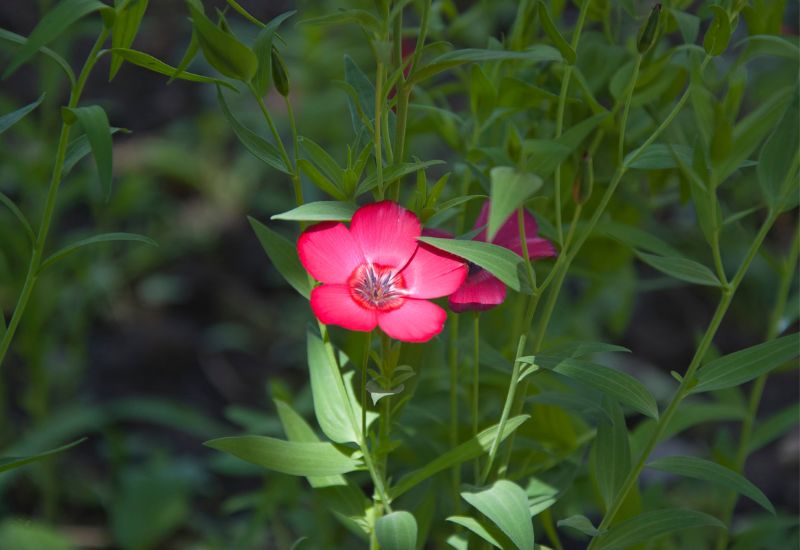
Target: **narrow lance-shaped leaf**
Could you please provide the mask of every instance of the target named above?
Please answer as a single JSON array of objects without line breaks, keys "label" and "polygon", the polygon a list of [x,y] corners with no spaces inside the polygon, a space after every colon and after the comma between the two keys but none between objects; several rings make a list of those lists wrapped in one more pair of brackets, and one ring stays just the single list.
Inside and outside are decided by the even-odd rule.
[{"label": "narrow lance-shaped leaf", "polygon": [[492,241],[500,228],[509,217],[530,197],[540,188],[543,182],[539,177],[531,173],[519,172],[512,167],[501,166],[492,168],[490,172],[491,190],[491,198],[487,232],[487,240]]},{"label": "narrow lance-shaped leaf", "polygon": [[42,460],[70,449],[87,440],[85,437],[78,440],[58,448],[43,452],[35,455],[24,457],[18,457],[0,458],[0,473],[6,472],[34,462]]},{"label": "narrow lance-shaped leaf", "polygon": [[36,239],[35,234],[25,215],[9,197],[0,191],[0,201],[17,219],[25,232],[30,244],[33,245]]},{"label": "narrow lance-shaped leaf", "polygon": [[[49,48],[43,47],[38,50],[40,53],[54,61],[65,74],[73,88],[76,82],[74,72],[67,61],[61,56]],[[19,46],[25,45],[27,41],[26,37],[10,31],[0,28],[0,40]]]},{"label": "narrow lance-shaped leaf", "polygon": [[630,471],[631,465],[631,454],[628,433],[623,412],[618,403],[606,398],[604,402],[604,408],[611,421],[601,417],[597,430],[594,448],[595,477],[602,497],[607,508],[614,499]]},{"label": "narrow lance-shaped leaf", "polygon": [[394,511],[379,518],[375,525],[375,533],[379,543],[381,550],[415,550],[417,545],[417,524],[413,515],[406,511]]},{"label": "narrow lance-shaped leaf", "polygon": [[239,140],[251,154],[266,164],[286,174],[292,174],[283,161],[277,148],[273,145],[239,122],[230,110],[225,99],[221,89],[218,87],[218,100],[223,113],[228,120],[235,134]]},{"label": "narrow lance-shaped leaf", "polygon": [[291,286],[305,298],[309,299],[311,290],[308,277],[298,257],[296,246],[276,232],[251,217],[247,217],[268,257],[276,269]]},{"label": "narrow lance-shaped leaf", "polygon": [[591,537],[597,536],[601,533],[586,516],[580,515],[574,515],[567,518],[557,521],[557,527],[569,527]]},{"label": "narrow lance-shaped leaf", "polygon": [[75,242],[54,253],[43,261],[39,269],[39,274],[59,261],[83,247],[98,243],[118,241],[128,241],[139,242],[153,246],[158,246],[156,242],[145,236],[131,233],[117,232],[97,235]]},{"label": "narrow lance-shaped leaf", "polygon": [[563,37],[552,20],[546,5],[544,2],[538,2],[538,14],[543,28],[556,47],[564,58],[567,63],[571,65],[575,63],[576,59],[576,52]]},{"label": "narrow lance-shaped leaf", "polygon": [[420,237],[418,240],[467,260],[488,271],[514,290],[519,291],[521,287],[518,267],[523,261],[521,257],[506,248],[480,241],[472,241],[430,237]]},{"label": "narrow lance-shaped leaf", "polygon": [[757,168],[758,179],[764,196],[770,207],[777,207],[785,192],[783,187],[788,178],[792,177],[795,184],[794,195],[797,195],[797,177],[789,173],[800,151],[800,116],[797,105],[799,99],[796,95],[794,100],[790,103],[775,130],[762,147]]},{"label": "narrow lance-shaped leaf", "polygon": [[725,9],[717,5],[709,6],[713,13],[713,19],[704,37],[703,46],[707,54],[711,56],[717,56],[725,51],[731,38],[732,30],[730,20]]},{"label": "narrow lance-shaped leaf", "polygon": [[462,498],[495,523],[512,541],[519,550],[528,550],[534,546],[534,531],[529,511],[527,495],[523,489],[511,481],[505,480],[499,480],[487,488],[461,492]]},{"label": "narrow lance-shaped leaf", "polygon": [[172,66],[159,60],[151,55],[143,52],[131,49],[113,48],[111,52],[118,55],[126,61],[156,73],[164,75],[169,77],[192,82],[216,84],[235,90],[236,88],[226,81],[211,77],[179,70]]},{"label": "narrow lance-shaped leaf", "polygon": [[691,456],[673,456],[659,459],[647,464],[648,468],[659,470],[695,479],[703,480],[735,491],[751,499],[771,513],[775,515],[775,508],[761,490],[745,478],[736,472],[715,462]]},{"label": "narrow lance-shaped leaf", "polygon": [[310,221],[314,222],[321,221],[349,221],[358,207],[354,204],[349,202],[333,201],[319,201],[304,204],[289,211],[274,215],[270,218],[273,220],[296,221]]},{"label": "narrow lance-shaped leaf", "polygon": [[709,286],[720,286],[720,282],[711,270],[705,266],[697,262],[681,257],[665,257],[641,252],[637,252],[638,257],[652,267],[674,278],[691,283]]},{"label": "narrow lance-shaped leaf", "polygon": [[106,200],[110,197],[112,189],[113,166],[112,153],[112,131],[106,113],[100,106],[93,105],[85,107],[64,108],[65,118],[69,119],[70,115],[75,117],[87,136],[97,167],[100,180],[106,194]]},{"label": "narrow lance-shaped leaf", "polygon": [[[71,172],[75,165],[91,152],[91,146],[86,134],[82,134],[70,141],[68,145],[62,171],[62,177],[66,177]],[[109,132],[113,135],[119,132],[128,133],[127,129],[111,127]]]},{"label": "narrow lance-shaped leaf", "polygon": [[255,74],[258,66],[258,61],[254,53],[231,34],[219,28],[190,2],[189,7],[194,28],[201,48],[208,62],[223,75],[245,82],[249,82]]},{"label": "narrow lance-shaped leaf", "polygon": [[17,51],[3,74],[3,79],[7,78],[41,49],[60,36],[67,28],[80,19],[93,12],[101,10],[114,10],[97,0],[63,0],[46,14],[33,30],[24,45]]},{"label": "narrow lance-shaped leaf", "polygon": [[598,537],[596,547],[600,550],[625,550],[633,547],[641,543],[650,542],[663,535],[680,530],[703,527],[715,527],[725,529],[724,524],[712,516],[696,511],[685,509],[664,509],[642,513],[611,528],[608,532]]},{"label": "narrow lance-shaped leaf", "polygon": [[0,116],[0,134],[1,134],[11,127],[40,105],[46,95],[43,93],[37,100],[10,113]]},{"label": "narrow lance-shaped leaf", "polygon": [[[406,475],[394,486],[390,488],[389,495],[391,499],[395,499],[426,479],[450,467],[480,456],[489,450],[500,426],[496,425],[481,432],[476,436],[454,448],[438,456],[425,466]],[[501,435],[501,442],[505,439],[530,417],[526,415],[519,415],[508,420]]]},{"label": "narrow lance-shaped leaf", "polygon": [[272,56],[273,40],[277,29],[281,23],[296,13],[296,10],[291,10],[277,16],[265,25],[259,24],[262,27],[253,43],[253,51],[258,61],[258,66],[252,81],[253,86],[258,94],[265,95],[269,88],[272,70],[271,66]]},{"label": "narrow lance-shaped leaf", "polygon": [[794,333],[771,341],[738,351],[714,360],[700,368],[696,376],[697,384],[691,389],[691,393],[697,393],[734,387],[749,381],[767,373],[785,363],[797,358],[800,353],[800,333]]},{"label": "narrow lance-shaped leaf", "polygon": [[[512,548],[515,544],[495,525],[485,519],[480,520],[467,516],[449,516],[446,520],[461,526],[467,529],[495,547],[502,549]],[[465,542],[464,549],[468,548]],[[537,548],[538,545],[533,548]]]},{"label": "narrow lance-shaped leaf", "polygon": [[[112,48],[129,48],[133,42],[135,38],[148,5],[148,0],[129,0],[120,10],[118,7],[112,28]],[[110,66],[109,80],[112,80],[120,69],[124,59],[118,54],[114,54],[112,49],[112,58]]]},{"label": "narrow lance-shaped leaf", "polygon": [[344,453],[331,443],[319,442],[292,442],[265,436],[239,436],[222,438],[206,441],[204,445],[233,455],[241,459],[267,469],[291,475],[302,476],[325,476],[348,473],[360,468],[360,463]]}]

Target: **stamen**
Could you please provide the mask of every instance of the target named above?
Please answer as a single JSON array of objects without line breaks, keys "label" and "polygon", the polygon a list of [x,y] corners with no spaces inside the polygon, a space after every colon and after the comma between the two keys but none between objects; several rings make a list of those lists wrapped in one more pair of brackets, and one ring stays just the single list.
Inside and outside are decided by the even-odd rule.
[{"label": "stamen", "polygon": [[403,304],[405,293],[404,282],[402,276],[395,269],[378,265],[362,264],[353,272],[348,281],[353,298],[366,308],[384,311],[395,309]]}]

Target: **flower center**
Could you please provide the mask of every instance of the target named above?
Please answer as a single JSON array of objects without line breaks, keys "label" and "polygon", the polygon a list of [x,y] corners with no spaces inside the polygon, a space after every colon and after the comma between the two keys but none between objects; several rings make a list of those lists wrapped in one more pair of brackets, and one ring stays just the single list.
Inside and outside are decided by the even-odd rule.
[{"label": "flower center", "polygon": [[348,282],[351,295],[360,305],[369,309],[375,309],[383,311],[388,311],[398,308],[404,302],[405,290],[403,277],[392,268],[378,265],[362,264],[353,271]]}]

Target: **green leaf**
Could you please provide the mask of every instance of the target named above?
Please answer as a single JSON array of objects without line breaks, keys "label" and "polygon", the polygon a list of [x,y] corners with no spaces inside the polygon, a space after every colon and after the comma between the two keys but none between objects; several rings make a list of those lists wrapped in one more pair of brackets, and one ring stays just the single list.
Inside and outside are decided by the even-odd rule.
[{"label": "green leaf", "polygon": [[268,257],[276,269],[291,286],[306,298],[310,298],[311,289],[308,276],[299,259],[296,246],[279,234],[251,217],[247,217]]},{"label": "green leaf", "polygon": [[117,241],[128,241],[139,242],[153,246],[158,246],[156,242],[146,236],[130,233],[116,232],[96,235],[73,243],[54,253],[43,261],[39,269],[38,273],[42,272],[57,262],[63,259],[83,247],[97,243]]},{"label": "green leaf", "polygon": [[595,537],[601,533],[586,516],[580,515],[574,515],[567,518],[557,521],[557,527],[569,527],[591,537]]},{"label": "green leaf", "polygon": [[332,359],[332,353],[321,339],[311,332],[307,332],[307,349],[309,372],[315,413],[318,423],[327,437],[337,443],[359,442],[360,437],[360,419],[357,421],[339,368]]},{"label": "green leaf", "polygon": [[695,479],[703,480],[735,491],[749,498],[760,505],[774,515],[775,511],[774,507],[762,491],[745,478],[736,472],[715,462],[691,456],[671,456],[656,460],[647,464],[648,468],[667,472]]},{"label": "green leaf", "polygon": [[10,113],[0,116],[0,135],[40,105],[46,95],[43,93],[37,100]]},{"label": "green leaf", "polygon": [[458,256],[485,269],[515,291],[521,291],[519,272],[519,268],[523,261],[521,257],[506,248],[480,241],[472,241],[430,237],[419,237],[419,241]]},{"label": "green leaf", "polygon": [[[10,198],[0,191],[0,203],[6,206],[9,210],[18,220],[25,232],[30,244],[32,245],[36,242],[36,237],[32,227],[24,214]],[[1,333],[5,331],[0,331]]]},{"label": "green leaf", "polygon": [[666,440],[688,429],[703,423],[726,421],[743,420],[747,412],[741,407],[731,405],[722,403],[698,403],[684,402],[676,411],[674,415],[670,420],[660,440]]},{"label": "green leaf", "polygon": [[528,162],[527,167],[528,171],[543,177],[549,176],[557,166],[567,159],[581,144],[592,131],[604,120],[610,115],[607,111],[592,116],[572,126],[559,137],[553,140],[541,139],[526,139],[523,143],[523,152],[528,155]]},{"label": "green leaf", "polygon": [[611,528],[608,533],[601,535],[596,541],[598,550],[626,550],[642,543],[651,542],[662,535],[685,529],[704,527],[714,527],[725,529],[725,525],[717,519],[709,515],[691,510],[674,508],[651,511],[642,513]]},{"label": "green leaf", "polygon": [[668,8],[669,12],[674,18],[686,44],[695,44],[699,32],[700,18],[695,15],[672,8]]},{"label": "green leaf", "polygon": [[302,136],[298,138],[301,149],[305,157],[317,166],[327,178],[334,182],[337,188],[342,189],[344,171],[330,155],[321,147],[312,140]]},{"label": "green leaf", "polygon": [[[626,373],[604,366],[572,358],[562,359],[543,356],[536,356],[535,360],[537,364],[592,387],[612,397],[638,411],[654,419],[658,419],[658,409],[655,399],[641,382]],[[522,357],[520,361],[533,362],[534,357]]]},{"label": "green leaf", "polygon": [[765,420],[758,423],[755,428],[747,451],[751,454],[780,437],[800,423],[800,404],[796,403],[789,406]]},{"label": "green leaf", "polygon": [[538,13],[542,27],[548,36],[553,42],[556,47],[569,65],[573,65],[576,60],[576,52],[563,37],[558,30],[551,18],[547,7],[544,2],[538,2]]},{"label": "green leaf", "polygon": [[113,167],[112,152],[112,131],[106,114],[102,107],[94,105],[85,107],[65,108],[63,109],[75,117],[86,135],[94,157],[101,183],[105,191],[107,201],[111,194],[112,188]]},{"label": "green leaf", "polygon": [[714,360],[701,367],[696,376],[697,384],[691,389],[691,393],[697,393],[733,387],[744,383],[765,374],[787,362],[797,358],[800,353],[800,333],[794,333],[774,340],[741,350]]},{"label": "green leaf", "polygon": [[358,134],[360,129],[358,112],[362,112],[368,121],[374,120],[375,112],[375,92],[373,84],[353,60],[350,56],[344,55],[344,68],[345,82],[350,85],[355,93],[355,98],[350,98],[349,106],[354,130]]},{"label": "green leaf", "polygon": [[346,23],[354,23],[360,25],[366,30],[378,32],[381,24],[377,18],[371,12],[361,9],[347,9],[339,8],[336,12],[313,18],[303,20],[300,24],[305,25],[336,25]]},{"label": "green leaf", "polygon": [[318,201],[304,204],[289,211],[274,215],[270,218],[273,220],[296,221],[349,221],[358,207],[354,204],[349,202],[331,201]]},{"label": "green leaf", "polygon": [[733,46],[737,49],[746,44],[747,49],[741,54],[739,64],[758,56],[765,55],[788,58],[796,63],[800,55],[800,46],[798,48],[797,37],[766,35],[753,35],[744,38]]},{"label": "green leaf", "polygon": [[[67,149],[65,159],[62,171],[62,177],[66,177],[78,162],[91,152],[91,146],[86,134],[82,134],[69,142]],[[111,126],[110,131],[111,135],[121,132],[127,133],[129,131],[124,129]]]},{"label": "green leaf", "polygon": [[191,3],[189,3],[189,8],[193,25],[201,48],[208,62],[223,75],[248,83],[255,76],[258,65],[258,60],[252,50],[243,44],[231,34],[219,28]]},{"label": "green leaf", "polygon": [[281,23],[296,13],[296,9],[282,13],[274,18],[260,30],[253,44],[253,50],[258,60],[258,67],[255,75],[253,78],[253,85],[256,91],[260,95],[265,95],[268,91],[272,75],[272,56],[273,40],[277,29]]},{"label": "green leaf", "polygon": [[126,49],[131,46],[135,38],[148,5],[148,0],[131,0],[123,5],[122,9],[117,9],[112,28],[112,57],[110,67],[109,80],[112,80],[120,69],[124,59],[118,54],[113,53],[113,48],[122,48]]},{"label": "green leaf", "polygon": [[606,398],[604,405],[607,416],[600,419],[597,429],[594,448],[594,471],[600,493],[605,503],[607,509],[618,493],[631,469],[631,453],[628,434],[624,415],[620,405]]},{"label": "green leaf", "polygon": [[[74,73],[68,62],[61,56],[52,50],[46,47],[41,47],[38,52],[54,61],[62,70],[66,75],[72,87],[75,87],[76,81]],[[19,46],[22,46],[26,44],[27,38],[23,36],[4,29],[0,28],[0,39]]]},{"label": "green leaf", "polygon": [[703,46],[707,54],[713,56],[718,56],[725,51],[731,38],[732,30],[730,20],[725,9],[717,5],[709,6],[713,13],[713,19],[704,37]]},{"label": "green leaf", "polygon": [[505,480],[498,480],[489,487],[472,491],[463,491],[460,496],[498,526],[512,541],[519,550],[528,550],[534,547],[534,535],[533,526],[529,512],[527,495],[523,489],[511,481]]},{"label": "green leaf", "polygon": [[252,23],[260,27],[264,27],[265,26],[262,22],[252,15],[242,6],[234,0],[227,0],[228,4],[238,13],[243,17]]},{"label": "green leaf", "polygon": [[286,174],[291,174],[290,170],[286,166],[280,155],[278,149],[273,145],[249,129],[239,122],[230,110],[225,100],[222,90],[218,86],[217,93],[217,98],[223,113],[228,120],[235,134],[239,140],[251,154],[266,164]]},{"label": "green leaf", "polygon": [[31,33],[25,43],[15,54],[3,74],[3,79],[9,78],[20,66],[26,62],[42,48],[58,38],[67,28],[80,19],[93,12],[101,10],[112,10],[108,6],[97,0],[64,0],[47,12]]},{"label": "green leaf", "polygon": [[6,472],[34,462],[42,460],[63,452],[80,444],[88,439],[84,437],[80,439],[60,447],[34,455],[25,457],[0,458],[0,473]]},{"label": "green leaf", "polygon": [[497,548],[506,549],[512,547],[513,543],[500,529],[486,521],[480,521],[474,518],[467,516],[449,516],[446,520],[466,528],[474,533]]},{"label": "green leaf", "polygon": [[676,257],[682,255],[679,251],[671,245],[652,234],[632,226],[612,221],[598,223],[595,227],[595,232],[602,235],[607,236],[621,243],[634,250],[640,249],[655,253],[661,256],[671,256]]},{"label": "green leaf", "polygon": [[312,163],[305,159],[299,159],[297,162],[298,169],[309,177],[314,185],[315,185],[323,192],[340,201],[346,201],[347,197],[343,191],[332,181],[327,177]]},{"label": "green leaf", "polygon": [[542,186],[542,179],[531,173],[522,173],[517,171],[512,167],[501,166],[490,169],[491,193],[491,198],[487,232],[487,241],[492,241],[500,228],[511,215],[530,197]]},{"label": "green leaf", "polygon": [[151,55],[143,52],[131,49],[112,48],[110,51],[126,61],[156,73],[186,81],[215,84],[236,90],[230,83],[219,79],[180,70],[159,60]]},{"label": "green leaf", "polygon": [[[423,467],[406,475],[394,486],[389,489],[389,498],[395,499],[426,479],[441,471],[479,456],[489,451],[500,425],[495,425],[481,432],[471,439],[448,451],[438,456],[432,461]],[[501,435],[501,442],[505,439],[530,417],[526,415],[520,415],[508,419]]]},{"label": "green leaf", "polygon": [[654,143],[641,152],[637,149],[628,154],[623,163],[630,168],[646,170],[672,169],[680,166],[676,156],[686,165],[691,166],[693,157],[693,149],[686,145]]},{"label": "green leaf", "polygon": [[327,476],[346,473],[357,470],[361,467],[359,462],[341,451],[331,443],[319,442],[293,442],[265,436],[236,436],[215,439],[205,442],[204,445],[229,454],[267,469],[291,475],[302,476]]},{"label": "green leaf", "polygon": [[[797,104],[797,95],[795,100],[791,101],[784,114],[774,131],[767,140],[761,150],[757,167],[758,180],[767,203],[772,208],[777,207],[785,194],[784,185],[791,176],[795,184],[798,179],[790,173],[800,149],[800,115]],[[796,187],[793,194],[797,194]]]},{"label": "green leaf", "polygon": [[[383,171],[383,177],[384,183],[389,182],[420,170],[425,169],[431,166],[445,164],[443,160],[432,160],[426,161],[407,162],[395,164],[385,167]],[[376,174],[372,174],[361,182],[358,187],[356,194],[360,195],[374,188],[377,184],[377,178]]]},{"label": "green leaf", "polygon": [[669,257],[654,255],[636,251],[636,253],[641,260],[659,271],[677,279],[696,284],[710,286],[719,287],[721,283],[710,269],[699,263],[689,259],[680,257]]},{"label": "green leaf", "polygon": [[379,518],[375,525],[375,533],[379,543],[381,550],[415,550],[417,543],[417,524],[413,515],[406,511],[394,511]]},{"label": "green leaf", "polygon": [[496,61],[507,61],[511,60],[532,62],[531,63],[551,61],[563,61],[561,54],[554,47],[543,45],[536,45],[519,52],[513,51],[482,49],[465,49],[452,51],[439,56],[411,74],[409,78],[409,84],[414,85],[434,75],[446,70],[466,63]]}]

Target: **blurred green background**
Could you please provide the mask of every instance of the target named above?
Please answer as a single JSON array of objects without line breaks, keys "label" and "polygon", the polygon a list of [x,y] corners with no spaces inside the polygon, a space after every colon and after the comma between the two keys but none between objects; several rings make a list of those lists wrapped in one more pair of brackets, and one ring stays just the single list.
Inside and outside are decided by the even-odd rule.
[{"label": "blurred green background", "polygon": [[[8,456],[31,454],[88,435],[90,439],[61,457],[0,477],[0,548],[50,547],[125,548],[285,548],[310,529],[343,541],[345,536],[305,488],[305,481],[264,472],[200,446],[203,440],[238,432],[280,435],[270,401],[270,392],[290,392],[299,411],[310,412],[304,344],[309,308],[269,264],[245,216],[263,220],[294,206],[289,178],[265,166],[240,147],[219,109],[213,87],[167,79],[126,63],[110,84],[105,59],[89,80],[84,103],[100,103],[114,125],[131,131],[114,136],[115,192],[106,203],[90,159],[79,163],[62,185],[51,248],[100,231],[129,231],[153,237],[159,248],[124,242],[85,249],[43,275],[0,377],[0,446]],[[552,328],[553,338],[614,340],[636,351],[629,370],[658,388],[673,368],[687,364],[714,305],[705,290],[669,284],[633,264],[630,254],[609,240],[596,240],[584,252]],[[293,8],[299,11],[281,31],[299,129],[341,160],[354,137],[345,93],[335,82],[343,79],[343,54],[348,53],[370,75],[373,64],[368,44],[356,27],[296,26],[297,21],[336,10],[340,2],[240,1],[262,22]],[[50,62],[39,59],[0,85],[0,113],[10,112],[47,91],[43,106],[2,137],[0,148],[0,190],[14,198],[32,220],[38,220],[46,190],[66,86]],[[461,14],[455,22],[444,16],[433,21],[431,35],[460,47],[485,47],[489,37],[503,36],[514,22],[515,2],[443,2]],[[747,476],[785,511],[798,513],[798,435],[797,430],[752,456]],[[759,260],[716,341],[726,352],[759,342],[764,322],[751,312],[766,311],[773,297],[768,258]],[[183,2],[152,1],[134,46],[174,65],[179,61],[192,33]],[[0,213],[0,307],[9,317],[27,267],[26,241],[11,215]],[[613,207],[615,217],[673,237],[673,243],[697,232],[692,210],[684,205],[660,212],[660,218],[643,220],[631,191]],[[463,168],[463,160],[448,148],[446,130],[430,117],[412,116],[411,155],[448,160],[449,165],[429,176]],[[0,4],[0,26],[27,36],[51,1],[6,0]],[[77,64],[84,58],[98,30],[98,19],[86,18],[51,47]],[[797,371],[770,378],[763,403],[765,415],[797,400]],[[732,434],[718,427],[694,430],[670,445],[682,446],[735,445]],[[773,65],[752,69],[753,93],[746,98],[750,110],[769,89]],[[252,128],[262,128],[255,104],[227,94],[239,117]],[[786,248],[791,237],[794,211],[770,237],[773,249]],[[289,132],[281,98],[273,93],[267,102],[282,132]],[[797,35],[797,4],[788,2],[785,33]],[[254,37],[254,28],[231,16],[234,31],[247,43]],[[191,68],[206,75],[214,72],[199,56]],[[293,238],[296,227],[270,223]],[[450,107],[463,111],[468,100],[456,98]],[[631,2],[640,13],[646,13],[650,2]],[[315,188],[306,184],[307,200],[315,199]],[[649,181],[639,189],[656,189],[661,182]],[[568,4],[565,17],[574,19],[574,7]],[[207,11],[226,2],[205,2]],[[505,309],[489,314],[501,322]],[[0,67],[9,53],[0,49]]]}]

